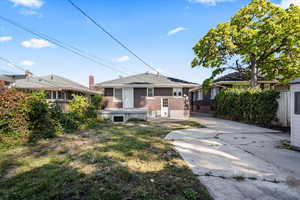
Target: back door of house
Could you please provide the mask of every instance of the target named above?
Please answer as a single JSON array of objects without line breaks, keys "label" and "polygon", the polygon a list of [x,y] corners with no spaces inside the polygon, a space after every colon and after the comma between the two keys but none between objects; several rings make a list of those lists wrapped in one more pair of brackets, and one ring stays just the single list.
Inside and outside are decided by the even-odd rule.
[{"label": "back door of house", "polygon": [[134,108],[134,97],[133,88],[123,88],[123,108],[127,109],[131,108]]},{"label": "back door of house", "polygon": [[165,98],[162,98],[161,101],[161,117],[169,117],[169,99]]}]

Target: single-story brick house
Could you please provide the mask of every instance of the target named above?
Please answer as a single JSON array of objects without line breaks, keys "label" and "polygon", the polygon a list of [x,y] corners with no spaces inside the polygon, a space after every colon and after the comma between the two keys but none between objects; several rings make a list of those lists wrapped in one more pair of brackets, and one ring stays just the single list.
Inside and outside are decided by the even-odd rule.
[{"label": "single-story brick house", "polygon": [[78,95],[82,95],[88,97],[95,95],[101,95],[102,93],[98,91],[91,89],[73,81],[57,75],[50,75],[38,77],[34,77],[30,75],[27,75],[26,78],[20,79],[15,81],[13,87],[17,89],[21,90],[25,92],[37,91],[41,90],[46,92],[47,97],[47,101],[51,103],[58,103],[64,111],[67,111],[67,105],[72,99],[72,94]]},{"label": "single-story brick house", "polygon": [[[246,73],[234,72],[220,77],[214,80],[211,88],[204,92],[203,87],[199,86],[190,90],[191,102],[191,110],[194,112],[210,112],[211,108],[215,98],[219,91],[225,88],[230,88],[247,89],[251,87],[251,81],[250,74]],[[289,90],[289,86],[280,84],[277,80],[269,80],[265,77],[259,76],[258,79],[258,86],[262,89]]]},{"label": "single-story brick house", "polygon": [[126,121],[131,118],[154,119],[160,118],[179,119],[183,119],[189,117],[190,113],[190,108],[188,95],[190,89],[198,86],[197,84],[190,82],[157,74],[145,73],[121,78],[96,84],[95,89],[104,92],[105,109],[101,111],[103,117],[111,119],[113,121]]}]

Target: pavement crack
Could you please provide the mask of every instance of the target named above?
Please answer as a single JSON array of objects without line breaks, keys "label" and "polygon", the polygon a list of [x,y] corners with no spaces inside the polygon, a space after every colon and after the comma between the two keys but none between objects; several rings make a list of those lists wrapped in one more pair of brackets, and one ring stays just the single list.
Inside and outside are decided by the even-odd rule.
[{"label": "pavement crack", "polygon": [[215,175],[211,173],[206,173],[204,174],[199,174],[196,176],[201,177],[212,177],[224,179],[229,179],[234,180],[240,182],[248,180],[251,181],[257,181],[273,183],[277,184],[280,183],[287,183],[286,181],[282,181],[275,179],[269,179],[263,178],[263,179],[255,177],[248,177],[240,175],[238,176],[229,176]]}]

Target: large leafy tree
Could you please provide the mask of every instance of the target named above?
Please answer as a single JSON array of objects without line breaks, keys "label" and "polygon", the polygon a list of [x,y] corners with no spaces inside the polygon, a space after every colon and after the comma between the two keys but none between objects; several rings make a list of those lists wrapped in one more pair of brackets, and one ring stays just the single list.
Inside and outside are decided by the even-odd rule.
[{"label": "large leafy tree", "polygon": [[252,0],[252,2],[244,7],[233,16],[230,21],[220,24],[216,27],[211,29],[193,48],[196,56],[192,62],[192,67],[200,66],[213,69],[212,76],[205,82],[207,83],[212,80],[216,76],[222,73],[226,70],[237,70],[241,72],[251,73],[251,83],[252,87],[256,87],[258,75],[262,75],[272,79],[276,78],[284,82],[286,82],[300,75],[300,7],[291,4],[289,8],[284,9],[266,0]]}]

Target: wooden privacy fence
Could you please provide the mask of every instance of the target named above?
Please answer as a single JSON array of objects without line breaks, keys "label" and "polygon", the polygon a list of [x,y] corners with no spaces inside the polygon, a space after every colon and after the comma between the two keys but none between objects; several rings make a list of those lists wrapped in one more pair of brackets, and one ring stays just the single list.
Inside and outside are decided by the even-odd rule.
[{"label": "wooden privacy fence", "polygon": [[279,125],[283,126],[288,127],[290,126],[291,116],[291,104],[290,106],[291,95],[290,91],[281,91],[280,93],[280,97],[278,100],[279,105],[277,113],[277,116]]}]

